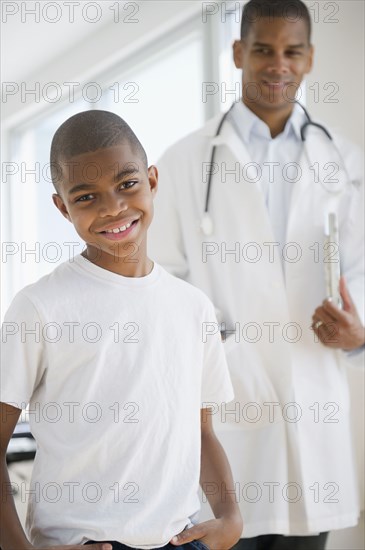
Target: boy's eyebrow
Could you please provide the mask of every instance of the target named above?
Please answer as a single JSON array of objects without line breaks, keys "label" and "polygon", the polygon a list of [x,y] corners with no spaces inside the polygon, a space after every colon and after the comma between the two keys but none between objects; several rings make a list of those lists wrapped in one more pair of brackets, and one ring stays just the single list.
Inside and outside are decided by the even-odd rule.
[{"label": "boy's eyebrow", "polygon": [[126,168],[125,168],[114,175],[114,181],[122,179],[123,177],[135,174],[139,172],[139,169],[137,165],[135,164],[131,164]]},{"label": "boy's eyebrow", "polygon": [[68,195],[70,195],[80,191],[86,191],[91,189],[94,188],[94,184],[80,183],[71,188],[68,192]]},{"label": "boy's eyebrow", "polygon": [[[112,177],[114,181],[118,181],[124,177],[140,172],[137,166],[136,165],[132,165],[120,171]],[[68,196],[78,192],[83,191],[88,191],[95,188],[95,184],[87,183],[79,183],[71,188],[68,192]]]}]

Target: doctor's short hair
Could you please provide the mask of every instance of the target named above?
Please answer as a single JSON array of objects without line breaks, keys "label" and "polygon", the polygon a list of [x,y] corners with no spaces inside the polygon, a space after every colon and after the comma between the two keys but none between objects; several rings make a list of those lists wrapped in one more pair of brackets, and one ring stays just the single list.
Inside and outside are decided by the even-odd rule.
[{"label": "doctor's short hair", "polygon": [[306,5],[300,0],[250,0],[243,6],[241,21],[241,40],[244,40],[247,36],[253,24],[261,18],[282,18],[292,22],[302,19],[307,24],[308,32],[308,42],[311,43],[312,25],[309,11]]},{"label": "doctor's short hair", "polygon": [[62,163],[77,155],[96,151],[100,149],[111,147],[125,143],[129,144],[131,149],[140,159],[144,168],[147,170],[148,164],[147,157],[144,149],[134,132],[126,122],[116,114],[109,111],[99,110],[88,110],[90,111],[81,112],[69,118],[57,129],[52,140],[50,155],[50,165],[52,181],[57,193],[59,190],[59,185],[62,181]]}]

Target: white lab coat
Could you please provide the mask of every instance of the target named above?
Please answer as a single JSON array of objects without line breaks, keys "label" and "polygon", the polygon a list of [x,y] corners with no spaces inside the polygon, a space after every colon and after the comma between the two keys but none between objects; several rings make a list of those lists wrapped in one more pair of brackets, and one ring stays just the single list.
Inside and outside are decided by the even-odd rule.
[{"label": "white lab coat", "polygon": [[[263,196],[258,185],[244,180],[251,158],[228,120],[222,127],[221,135],[215,139],[218,172],[213,179],[209,208],[214,224],[214,233],[207,238],[199,229],[205,204],[206,180],[203,184],[204,163],[209,162],[214,135],[219,121],[217,116],[202,129],[185,138],[168,150],[158,164],[160,186],[155,203],[155,217],[150,230],[149,255],[173,273],[205,291],[216,306],[219,320],[235,331],[224,344],[235,392],[235,401],[219,410],[213,405],[215,429],[227,453],[232,468],[239,503],[244,520],[244,537],[270,533],[304,535],[355,525],[359,514],[359,484],[356,478],[351,438],[348,385],[345,366],[346,353],[329,349],[317,342],[310,327],[312,314],[325,297],[323,254],[324,210],[336,211],[339,218],[341,246],[341,268],[359,310],[363,312],[363,286],[362,173],[361,156],[344,140],[337,141],[351,179],[341,194],[331,196],[314,178],[313,165],[318,158],[321,167],[333,160],[333,151],[323,134],[312,127],[308,130],[309,163],[304,151],[300,162],[302,176],[293,189],[287,226],[288,260],[283,262],[285,276],[275,241]],[[219,329],[213,324],[203,328],[202,337],[210,338],[207,332]],[[227,173],[225,183],[222,171],[236,169],[239,162],[239,176]],[[203,505],[203,520],[207,514]]]}]

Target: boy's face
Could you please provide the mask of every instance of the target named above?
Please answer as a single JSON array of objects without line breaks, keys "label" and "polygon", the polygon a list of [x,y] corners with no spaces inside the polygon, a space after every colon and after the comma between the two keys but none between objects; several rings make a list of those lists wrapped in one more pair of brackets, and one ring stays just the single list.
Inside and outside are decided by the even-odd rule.
[{"label": "boy's face", "polygon": [[63,178],[59,185],[60,189],[58,194],[53,195],[53,200],[56,206],[67,219],[72,222],[77,232],[87,246],[87,257],[97,265],[118,273],[134,275],[133,268],[147,262],[147,230],[153,218],[153,200],[157,187],[157,169],[152,166],[147,171],[138,155],[131,150],[130,145],[126,142],[119,145],[75,156],[61,163]]},{"label": "boy's face", "polygon": [[242,81],[242,94],[244,103],[249,106],[254,104],[262,108],[273,110],[284,108],[293,103],[298,89],[305,75],[312,69],[313,48],[308,41],[308,30],[306,22],[301,19],[294,21],[284,18],[272,18],[262,17],[253,23],[245,40],[234,42],[234,59],[236,67],[243,70]]}]

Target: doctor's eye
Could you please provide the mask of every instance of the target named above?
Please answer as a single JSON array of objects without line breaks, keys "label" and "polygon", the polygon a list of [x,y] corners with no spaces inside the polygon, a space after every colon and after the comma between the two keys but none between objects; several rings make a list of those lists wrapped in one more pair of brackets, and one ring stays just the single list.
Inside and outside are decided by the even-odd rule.
[{"label": "doctor's eye", "polygon": [[287,55],[291,57],[298,57],[302,56],[302,52],[300,51],[295,50],[291,50],[287,52]]}]

